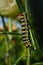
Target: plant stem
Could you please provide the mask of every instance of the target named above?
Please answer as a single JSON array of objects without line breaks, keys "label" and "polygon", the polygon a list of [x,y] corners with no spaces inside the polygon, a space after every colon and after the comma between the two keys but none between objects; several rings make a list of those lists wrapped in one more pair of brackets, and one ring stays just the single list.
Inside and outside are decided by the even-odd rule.
[{"label": "plant stem", "polygon": [[26,48],[27,60],[27,65],[30,65],[30,48],[28,48],[30,47]]},{"label": "plant stem", "polygon": [[0,32],[0,34],[8,34],[13,35],[17,35],[21,36],[22,34],[17,33],[13,32],[9,32],[3,31],[4,32]]},{"label": "plant stem", "polygon": [[16,0],[18,6],[21,12],[21,13],[25,12],[25,8],[24,7],[21,0]]},{"label": "plant stem", "polygon": [[[31,51],[29,46],[27,49],[26,47],[27,57],[27,65],[30,65],[30,56],[31,52],[30,54]],[[28,13],[28,9],[27,0],[25,0],[25,10],[27,14],[27,21],[28,19],[29,21]],[[28,23],[30,21],[26,22]],[[29,24],[29,26],[30,26],[30,25]],[[29,34],[29,36],[30,36],[30,35]]]},{"label": "plant stem", "polygon": [[36,49],[36,43],[35,45],[36,42],[34,40],[31,29],[30,30],[30,36],[32,44],[34,48],[35,51]]},{"label": "plant stem", "polygon": [[[9,47],[8,49],[9,39],[7,33],[6,35],[6,42],[5,40],[6,46],[6,51],[5,60],[7,61],[5,61],[7,65],[9,64],[7,64],[8,58],[8,56],[9,52],[8,54]],[[5,20],[4,22],[4,18],[5,17],[1,16],[4,29],[4,33],[6,31],[7,32],[6,27]]]},{"label": "plant stem", "polygon": [[[8,32],[6,30],[6,23],[5,25],[4,17],[1,15],[3,26],[4,27],[4,31]],[[6,33],[6,37],[8,41],[8,35]]]},{"label": "plant stem", "polygon": [[15,61],[14,65],[18,65],[16,64],[22,59],[20,58],[24,58],[22,57],[25,55],[21,56]]},{"label": "plant stem", "polygon": [[[8,32],[12,32],[12,21],[10,17],[8,20]],[[12,35],[8,34],[9,40],[9,42],[12,38]]]}]

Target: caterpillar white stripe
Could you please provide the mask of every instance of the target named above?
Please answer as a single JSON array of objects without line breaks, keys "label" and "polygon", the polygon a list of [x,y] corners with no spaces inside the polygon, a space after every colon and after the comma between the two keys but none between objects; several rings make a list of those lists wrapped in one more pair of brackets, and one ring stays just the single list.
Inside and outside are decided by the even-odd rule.
[{"label": "caterpillar white stripe", "polygon": [[19,17],[19,19],[21,22],[22,34],[23,42],[26,47],[27,47],[31,46],[30,41],[29,37],[30,39],[29,35],[30,37],[30,35],[27,24],[27,17],[26,13],[22,13]]}]

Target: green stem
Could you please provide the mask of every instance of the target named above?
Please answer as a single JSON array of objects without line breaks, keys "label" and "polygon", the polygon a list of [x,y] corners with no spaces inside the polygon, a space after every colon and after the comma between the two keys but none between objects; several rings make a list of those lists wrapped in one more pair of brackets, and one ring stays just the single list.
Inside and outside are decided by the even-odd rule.
[{"label": "green stem", "polygon": [[18,65],[17,64],[21,59],[21,57],[22,59],[24,55],[20,56],[15,62],[14,65]]},{"label": "green stem", "polygon": [[26,50],[27,58],[27,65],[30,65],[30,50],[29,46]]},{"label": "green stem", "polygon": [[26,13],[28,13],[27,4],[27,0],[25,0],[25,7]]},{"label": "green stem", "polygon": [[39,50],[42,56],[43,56],[43,53],[40,47],[36,38],[34,34],[34,32],[32,32],[31,28],[30,31],[30,36],[32,44],[34,48],[34,50]]},{"label": "green stem", "polygon": [[[8,32],[12,32],[12,21],[10,17],[8,20]],[[8,34],[9,40],[9,42],[12,38],[12,35]]]},{"label": "green stem", "polygon": [[[6,35],[6,42],[5,40],[6,46],[6,56],[5,60],[9,61],[8,60],[8,56],[7,56],[9,48],[8,47],[9,41],[8,43],[9,39],[7,34]],[[6,25],[4,19],[4,18],[5,17],[1,16],[2,17],[2,21],[4,29],[4,33],[6,31],[7,33],[6,28]],[[7,63],[6,62],[6,64],[7,64]]]},{"label": "green stem", "polygon": [[5,32],[6,30],[6,24],[5,23],[4,18],[5,17],[1,16],[3,25]]},{"label": "green stem", "polygon": [[[4,29],[4,31],[8,32],[6,30],[6,25],[4,19],[4,18],[5,17],[1,16],[3,25]],[[9,40],[8,37],[7,33],[6,36],[7,40]]]},{"label": "green stem", "polygon": [[16,0],[18,6],[21,12],[21,13],[25,12],[25,8],[24,7],[21,0]]},{"label": "green stem", "polygon": [[32,33],[31,28],[30,30],[30,36],[32,43],[33,46],[36,51],[36,47],[34,39]]},{"label": "green stem", "polygon": [[[30,53],[31,55],[30,51],[31,51],[29,46],[26,50],[27,52],[27,65],[30,65]],[[28,11],[27,0],[25,0],[25,10],[27,14],[27,20],[29,20],[28,13]]]},{"label": "green stem", "polygon": [[23,35],[18,33],[13,32],[9,32],[3,31],[4,32],[0,32],[1,34],[5,34],[16,35],[21,35],[19,36]]}]

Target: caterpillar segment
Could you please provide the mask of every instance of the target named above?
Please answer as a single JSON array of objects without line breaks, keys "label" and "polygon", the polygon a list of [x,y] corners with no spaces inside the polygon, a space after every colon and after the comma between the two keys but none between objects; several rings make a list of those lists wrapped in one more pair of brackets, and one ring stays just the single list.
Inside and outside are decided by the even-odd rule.
[{"label": "caterpillar segment", "polygon": [[26,47],[30,47],[31,46],[30,41],[30,35],[27,23],[27,13],[22,13],[19,17],[19,19],[21,22],[22,34],[23,42]]}]

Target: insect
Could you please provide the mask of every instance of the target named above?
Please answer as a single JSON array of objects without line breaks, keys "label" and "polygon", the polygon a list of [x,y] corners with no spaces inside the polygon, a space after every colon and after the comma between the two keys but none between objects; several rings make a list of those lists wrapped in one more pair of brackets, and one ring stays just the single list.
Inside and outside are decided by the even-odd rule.
[{"label": "insect", "polygon": [[30,35],[27,22],[27,14],[25,13],[21,13],[23,14],[19,14],[18,17],[18,18],[21,22],[22,34],[23,42],[26,47],[30,47],[31,46],[30,41],[30,36],[29,38]]}]

